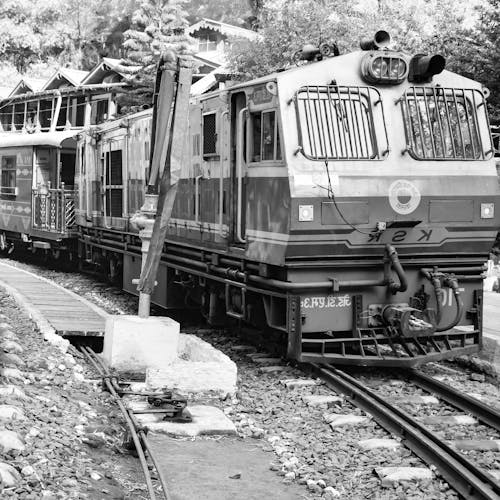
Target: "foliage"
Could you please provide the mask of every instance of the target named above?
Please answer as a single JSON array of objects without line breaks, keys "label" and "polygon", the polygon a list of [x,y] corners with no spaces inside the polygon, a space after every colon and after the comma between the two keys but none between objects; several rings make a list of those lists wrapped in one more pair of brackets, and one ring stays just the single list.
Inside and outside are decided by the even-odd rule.
[{"label": "foliage", "polygon": [[347,2],[339,0],[318,0],[314,2],[303,0],[283,0],[277,7],[265,7],[262,11],[260,23],[262,39],[235,45],[230,52],[231,68],[252,78],[291,65],[293,53],[308,42],[317,45],[322,42],[336,41],[342,52],[358,50],[360,38],[372,36],[378,29],[388,30],[393,39],[393,46],[410,53],[425,52],[433,53],[438,52],[451,59],[451,68],[473,72],[464,59],[464,55],[471,56],[470,51],[463,47],[469,47],[470,31],[466,21],[473,12],[469,5],[452,0],[390,0]]},{"label": "foliage", "polygon": [[152,104],[152,100],[156,70],[156,66],[162,53],[172,51],[177,54],[185,54],[191,52],[192,39],[184,33],[188,25],[183,5],[186,0],[143,0],[137,10],[133,13],[131,28],[124,33],[124,41],[123,45],[126,55],[122,65],[132,69],[133,73],[129,81],[133,89],[120,96],[119,103],[122,113],[132,112]]}]

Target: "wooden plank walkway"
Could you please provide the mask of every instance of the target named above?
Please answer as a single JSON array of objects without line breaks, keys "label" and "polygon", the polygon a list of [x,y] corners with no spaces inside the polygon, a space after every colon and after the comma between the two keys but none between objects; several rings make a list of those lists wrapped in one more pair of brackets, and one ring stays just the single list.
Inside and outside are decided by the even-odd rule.
[{"label": "wooden plank walkway", "polygon": [[55,330],[59,334],[63,336],[103,336],[107,314],[98,307],[90,303],[76,294],[64,288],[34,274],[4,263],[0,261],[0,286],[2,282],[19,293],[27,304],[37,311]]}]

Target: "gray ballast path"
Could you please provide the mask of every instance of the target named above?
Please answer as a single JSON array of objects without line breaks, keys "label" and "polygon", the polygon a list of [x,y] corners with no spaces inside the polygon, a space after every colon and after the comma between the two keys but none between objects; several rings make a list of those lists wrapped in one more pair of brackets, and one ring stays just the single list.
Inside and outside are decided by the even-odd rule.
[{"label": "gray ballast path", "polygon": [[31,316],[37,315],[45,319],[50,326],[54,328],[55,332],[63,336],[104,336],[105,325],[107,314],[80,296],[44,278],[5,263],[0,261],[0,287],[4,288],[9,294],[14,296],[17,302],[23,302]]}]

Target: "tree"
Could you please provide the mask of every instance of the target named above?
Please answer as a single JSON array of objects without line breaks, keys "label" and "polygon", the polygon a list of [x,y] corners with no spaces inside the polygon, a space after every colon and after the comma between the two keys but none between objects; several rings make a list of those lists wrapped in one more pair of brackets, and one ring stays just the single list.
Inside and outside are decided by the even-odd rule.
[{"label": "tree", "polygon": [[131,28],[124,33],[124,41],[123,45],[126,55],[123,66],[131,71],[131,76],[129,80],[132,89],[118,98],[122,113],[134,112],[145,107],[151,106],[156,72],[156,66],[161,54],[170,50],[179,55],[191,52],[192,40],[185,33],[188,24],[183,6],[186,0],[143,0],[137,10],[133,13]]}]

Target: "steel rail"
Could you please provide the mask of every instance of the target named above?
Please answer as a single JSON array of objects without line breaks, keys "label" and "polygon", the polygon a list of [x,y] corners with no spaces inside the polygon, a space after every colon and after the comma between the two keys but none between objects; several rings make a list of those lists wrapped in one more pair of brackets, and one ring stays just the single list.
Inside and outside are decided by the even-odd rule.
[{"label": "steel rail", "polygon": [[466,394],[460,392],[456,389],[421,372],[416,370],[408,370],[407,374],[411,382],[417,385],[423,389],[436,395],[453,406],[461,410],[469,413],[478,418],[478,420],[500,432],[500,410],[490,407],[481,401]]},{"label": "steel rail", "polygon": [[144,431],[130,411],[124,405],[117,391],[116,377],[109,373],[108,369],[96,355],[94,351],[89,347],[85,346],[81,346],[81,351],[103,379],[108,390],[115,400],[121,411],[128,427],[138,455],[146,482],[149,495],[151,500],[156,500],[156,495],[149,470],[145,454],[144,449],[148,452],[151,459],[158,473],[158,477],[162,486],[164,495],[166,500],[170,500],[165,479],[152,453]]},{"label": "steel rail", "polygon": [[[168,492],[167,482],[165,477],[148,442],[146,433],[135,417],[134,411],[130,409],[126,409],[128,415],[136,430],[139,437],[153,464],[156,469],[163,491],[166,500],[170,500],[169,490]],[[138,395],[138,393],[133,391],[125,391],[121,389],[117,381],[116,377],[111,376],[108,369],[101,359],[100,359],[90,347],[85,347],[91,354],[94,359],[94,361],[98,363],[102,369],[102,373],[107,374],[108,378],[121,402],[120,394],[122,396],[127,394]],[[148,392],[150,393],[144,393],[144,396],[155,396],[163,393]]]},{"label": "steel rail", "polygon": [[500,485],[494,480],[457,451],[450,447],[436,435],[420,424],[411,416],[392,405],[352,377],[341,371],[327,365],[312,364],[313,370],[333,389],[346,395],[351,402],[371,415],[383,427],[391,433],[400,437],[405,445],[425,462],[436,466],[443,478],[461,495],[466,499],[475,500],[500,500]]}]

